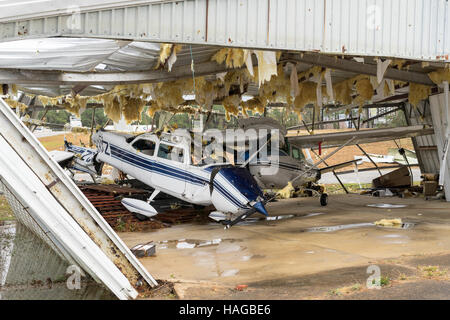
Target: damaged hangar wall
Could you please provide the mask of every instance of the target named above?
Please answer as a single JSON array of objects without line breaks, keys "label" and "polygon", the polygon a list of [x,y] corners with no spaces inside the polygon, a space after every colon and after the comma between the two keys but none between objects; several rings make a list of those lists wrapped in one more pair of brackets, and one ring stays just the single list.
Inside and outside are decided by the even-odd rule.
[{"label": "damaged hangar wall", "polygon": [[315,51],[325,53],[395,57],[422,60],[449,60],[450,44],[450,6],[447,0],[261,0],[227,0],[142,1],[83,0],[71,1],[70,5],[54,1],[54,5],[46,7],[34,5],[24,0],[20,0],[0,11],[0,42],[35,37],[57,36],[109,38],[140,41],[171,42],[283,50]]},{"label": "damaged hangar wall", "polygon": [[[421,172],[424,173],[439,173],[440,165],[435,134],[431,135],[421,136],[411,138],[418,160]],[[428,99],[420,102],[415,109],[410,103],[405,103],[404,108],[404,112],[407,124],[410,125],[424,125],[432,127],[433,123],[429,100]]]}]

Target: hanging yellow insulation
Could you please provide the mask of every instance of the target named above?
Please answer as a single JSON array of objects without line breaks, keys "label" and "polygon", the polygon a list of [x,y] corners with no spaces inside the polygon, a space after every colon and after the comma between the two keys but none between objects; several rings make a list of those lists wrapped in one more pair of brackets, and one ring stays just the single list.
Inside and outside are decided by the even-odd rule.
[{"label": "hanging yellow insulation", "polygon": [[223,99],[223,107],[225,108],[227,121],[231,120],[231,114],[237,117],[239,114],[239,105],[241,101],[241,97],[238,95],[233,95],[227,97]]},{"label": "hanging yellow insulation", "polygon": [[373,96],[374,89],[369,79],[367,78],[364,78],[357,80],[355,86],[357,94],[358,94],[352,102],[360,106],[360,110],[364,103],[365,103],[371,100]]},{"label": "hanging yellow insulation", "polygon": [[[78,95],[77,94],[74,98],[72,95],[68,95],[63,99],[65,103],[64,104],[66,110],[78,116],[79,118],[80,114],[80,110],[85,110],[86,108],[89,97],[82,97]],[[67,102],[69,105],[69,107],[67,107]]]},{"label": "hanging yellow insulation", "polygon": [[61,100],[66,96],[49,97],[40,95],[37,97],[44,107],[48,105],[55,105],[60,104]]},{"label": "hanging yellow insulation", "polygon": [[155,67],[155,69],[157,69],[164,65],[166,61],[170,56],[172,51],[173,44],[162,43],[161,45],[160,43],[160,51],[159,58]]},{"label": "hanging yellow insulation", "polygon": [[299,84],[299,95],[295,98],[294,103],[294,110],[298,112],[302,112],[304,108],[307,104],[314,104],[314,106],[317,102],[317,84],[313,82],[307,81],[306,81]]},{"label": "hanging yellow insulation", "polygon": [[244,60],[244,50],[242,49],[224,48],[222,49],[221,49],[212,56],[211,61],[215,61],[219,64],[221,64],[225,61],[227,68],[238,68],[242,67],[245,61]]},{"label": "hanging yellow insulation", "polygon": [[391,67],[394,68],[398,68],[396,69],[401,70],[403,67],[405,63],[406,65],[406,60],[402,59],[393,59],[391,63],[390,64]]},{"label": "hanging yellow insulation", "polygon": [[266,100],[262,101],[258,96],[254,98],[241,103],[243,110],[244,115],[248,116],[247,111],[248,110],[250,110],[259,114],[259,115],[263,115],[267,102]]},{"label": "hanging yellow insulation", "polygon": [[318,76],[322,71],[324,69],[320,66],[314,66],[309,69],[300,73],[298,73],[298,78],[300,79],[304,78],[307,80],[309,80],[309,78]]},{"label": "hanging yellow insulation", "polygon": [[[293,99],[291,95],[291,85],[290,78],[285,75],[283,66],[280,64],[277,68],[277,74],[272,76],[269,82],[262,84],[260,90],[260,96],[264,97],[270,102],[285,102],[290,105],[293,103]],[[263,90],[263,94],[261,94],[261,90]]]},{"label": "hanging yellow insulation", "polygon": [[443,82],[445,81],[450,82],[450,69],[446,68],[444,69],[440,69],[436,71],[432,72],[428,74],[429,78],[436,84],[439,85]]},{"label": "hanging yellow insulation", "polygon": [[426,99],[431,93],[431,88],[430,86],[414,83],[410,83],[409,88],[408,101],[415,107],[417,106],[420,101]]},{"label": "hanging yellow insulation", "polygon": [[17,101],[9,98],[4,99],[4,100],[10,107],[14,109],[19,108],[21,112],[23,112],[29,107],[23,103]]},{"label": "hanging yellow insulation", "polygon": [[345,80],[340,82],[333,85],[333,89],[334,95],[336,102],[346,105],[351,104],[352,100],[352,95],[351,97],[352,91],[352,83],[349,81]]},{"label": "hanging yellow insulation", "polygon": [[142,112],[146,102],[139,98],[134,98],[126,97],[124,102],[122,106],[122,113],[127,124],[128,124],[136,120],[140,120],[141,118],[140,116]]},{"label": "hanging yellow insulation", "polygon": [[13,84],[11,86],[11,91],[12,95],[17,96],[18,92],[17,87],[17,85]]},{"label": "hanging yellow insulation", "polygon": [[106,116],[114,122],[119,122],[122,117],[121,106],[118,100],[118,98],[113,95],[107,97],[105,97],[104,104],[104,112]]}]

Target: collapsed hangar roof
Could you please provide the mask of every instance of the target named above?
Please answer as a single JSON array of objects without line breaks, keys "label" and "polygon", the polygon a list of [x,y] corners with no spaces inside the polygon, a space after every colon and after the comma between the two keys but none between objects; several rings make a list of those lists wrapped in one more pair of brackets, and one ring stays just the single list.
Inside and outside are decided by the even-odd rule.
[{"label": "collapsed hangar roof", "polygon": [[[48,74],[66,74],[71,73],[80,74],[112,74],[117,77],[105,85],[101,81],[95,82],[83,89],[83,95],[95,95],[110,90],[114,84],[129,82],[123,76],[128,73],[147,72],[154,72],[154,68],[159,58],[160,48],[160,43],[132,41],[124,41],[105,39],[79,38],[38,38],[0,43],[0,83],[17,83],[23,91],[28,93],[57,96],[70,93],[76,83],[65,83],[62,79],[60,84],[48,84],[41,76]],[[177,57],[174,68],[182,66],[190,66],[192,58],[196,64],[206,64],[210,62],[211,58],[221,47],[205,45],[184,45]],[[410,61],[406,63],[411,74],[425,74],[445,65],[442,63],[428,63],[424,64],[419,61]],[[335,83],[356,76],[357,72],[346,71],[345,66],[339,69],[332,69],[331,74],[332,82]],[[376,66],[375,58],[369,57],[356,58],[346,57],[346,60],[354,64],[361,64],[363,74],[365,66]],[[316,64],[302,62],[300,57],[296,63],[298,73],[307,70]],[[213,76],[218,73],[229,70],[225,66],[221,69],[213,68],[205,73]],[[257,83],[249,86],[247,94],[252,95],[257,95],[258,91]],[[17,75],[17,68],[22,75],[29,71],[32,76],[22,79],[19,75],[15,80],[13,75]],[[168,79],[172,79],[172,74],[166,70],[165,73]],[[135,82],[156,82],[149,79],[147,81],[139,79]],[[296,55],[286,51],[284,55]],[[3,75],[12,75],[11,79]],[[157,79],[164,81],[164,76]],[[191,77],[188,73],[185,77]],[[55,83],[59,82],[55,79]]]},{"label": "collapsed hangar roof", "polygon": [[[376,76],[375,57],[406,59],[405,70],[388,68],[384,78],[394,80],[435,86],[426,74],[444,66],[448,61],[450,38],[447,21],[450,14],[450,7],[447,1],[389,1],[381,6],[360,2],[355,7],[345,0],[337,0],[327,4],[326,0],[273,0],[265,2],[253,1],[184,0],[178,1],[144,0],[117,1],[113,0],[73,1],[69,5],[59,1],[43,0],[20,0],[10,4],[4,4],[0,16],[0,63],[0,83],[18,84],[23,91],[48,96],[66,95],[73,92],[88,96],[108,91],[117,84],[153,83],[191,77],[191,59],[195,61],[195,75],[215,77],[216,74],[232,70],[210,61],[213,54],[224,47],[270,50],[284,52],[281,60],[287,69],[293,68],[287,62],[295,63],[298,73],[315,66],[331,69],[331,82],[336,83],[360,74]],[[153,69],[158,58],[160,43],[184,44],[172,71]],[[405,100],[409,87],[395,89],[389,101]],[[254,96],[258,94],[258,86],[249,82],[245,94]],[[375,95],[371,102],[383,102],[386,98]]]}]

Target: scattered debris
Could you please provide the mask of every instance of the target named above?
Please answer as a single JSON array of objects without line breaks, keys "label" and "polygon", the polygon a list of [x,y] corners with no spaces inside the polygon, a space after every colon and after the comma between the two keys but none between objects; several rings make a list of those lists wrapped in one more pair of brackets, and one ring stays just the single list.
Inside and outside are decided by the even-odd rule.
[{"label": "scattered debris", "polygon": [[292,184],[292,182],[288,182],[288,184],[282,189],[278,191],[277,196],[278,198],[282,199],[286,199],[291,198],[295,190]]},{"label": "scattered debris", "polygon": [[397,226],[401,226],[402,224],[402,220],[399,218],[395,218],[397,219],[382,219],[378,221],[377,220],[374,224],[378,226],[390,226],[388,227]]},{"label": "scattered debris", "polygon": [[132,213],[123,206],[120,199],[116,199],[117,196],[124,195],[129,195],[133,192],[140,193],[139,189],[135,189],[123,187],[116,185],[88,185],[84,186],[79,186],[81,190],[88,199],[94,206],[108,223],[116,230],[121,232],[130,231],[140,231],[146,229],[158,229],[171,226],[159,221],[154,220],[150,220],[141,221]]},{"label": "scattered debris", "polygon": [[237,285],[236,288],[237,291],[243,291],[243,290],[248,288],[248,285]]},{"label": "scattered debris", "polygon": [[146,244],[139,244],[131,248],[131,252],[137,257],[140,258],[154,256],[156,253],[156,245],[152,242],[150,242]]},{"label": "scattered debris", "polygon": [[167,223],[175,224],[192,222],[199,219],[206,218],[210,212],[215,209],[211,206],[200,209],[190,208],[178,208],[173,210],[169,210],[165,212],[159,214],[154,218],[162,222]]},{"label": "scattered debris", "polygon": [[438,186],[439,174],[433,174],[425,173],[421,175],[422,180],[421,184],[423,187],[423,194],[425,197],[425,199],[429,199],[429,197],[431,197],[435,196],[438,191]]},{"label": "scattered debris", "polygon": [[380,189],[382,190],[377,190],[371,194],[374,196],[377,197],[390,197],[394,196],[390,189]]},{"label": "scattered debris", "polygon": [[375,179],[373,179],[372,183],[375,188],[404,187],[411,187],[411,179],[410,172],[407,166],[403,166],[398,169],[381,176]]}]

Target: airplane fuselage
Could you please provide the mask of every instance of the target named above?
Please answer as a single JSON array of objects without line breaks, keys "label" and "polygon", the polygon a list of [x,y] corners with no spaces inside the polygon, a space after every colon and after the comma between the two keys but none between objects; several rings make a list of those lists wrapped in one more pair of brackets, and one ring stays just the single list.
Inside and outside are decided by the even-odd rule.
[{"label": "airplane fuselage", "polygon": [[252,208],[253,204],[262,200],[263,194],[250,174],[247,169],[235,167],[229,164],[214,164],[199,166],[191,164],[191,146],[182,138],[175,139],[169,135],[158,136],[154,134],[145,134],[135,137],[108,132],[100,131],[93,135],[93,140],[97,147],[96,161],[106,163],[139,180],[155,189],[185,201],[198,205],[207,206],[213,204],[218,211],[226,213],[240,214]]}]

